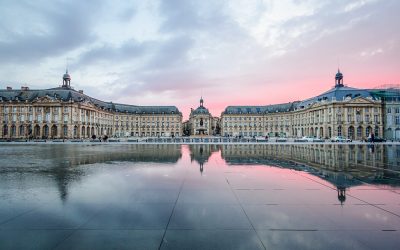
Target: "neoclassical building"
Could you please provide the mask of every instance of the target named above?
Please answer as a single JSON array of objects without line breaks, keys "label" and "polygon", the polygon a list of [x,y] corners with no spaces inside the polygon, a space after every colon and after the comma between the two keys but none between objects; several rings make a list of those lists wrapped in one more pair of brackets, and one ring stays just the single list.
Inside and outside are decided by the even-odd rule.
[{"label": "neoclassical building", "polygon": [[296,137],[309,136],[323,138],[330,138],[336,136],[341,136],[348,137],[354,140],[361,140],[367,138],[372,132],[376,136],[383,136],[385,113],[382,107],[382,99],[370,90],[351,88],[343,84],[343,75],[339,70],[335,76],[335,86],[331,89],[317,96],[301,101],[274,105],[258,106],[228,106],[221,115],[222,135],[227,136],[269,136]]},{"label": "neoclassical building", "polygon": [[189,121],[187,125],[189,131],[189,135],[215,135],[218,124],[218,118],[214,118],[206,107],[204,107],[204,101],[202,97],[201,97],[200,101],[200,105],[196,109],[192,109],[189,117]]},{"label": "neoclassical building", "polygon": [[384,137],[387,139],[392,140],[390,139],[399,140],[400,138],[400,90],[399,86],[390,86],[385,85],[377,89],[371,90],[372,95],[376,96],[376,97],[381,99],[382,103],[382,110],[384,114],[384,118],[383,122],[384,126]]},{"label": "neoclassical building", "polygon": [[5,90],[0,90],[0,138],[88,138],[94,135],[98,137],[103,135],[120,137],[125,136],[134,136],[138,137],[149,136],[181,136],[182,113],[174,106],[141,106],[121,104],[106,102],[87,96],[81,91],[74,90],[71,86],[71,78],[67,71],[63,76],[63,83],[61,87],[42,90],[31,90],[27,87],[15,90],[9,87]]},{"label": "neoclassical building", "polygon": [[257,106],[230,106],[226,107],[220,118],[212,116],[201,97],[199,107],[191,110],[188,122],[182,123],[182,113],[174,106],[139,106],[105,102],[88,96],[81,91],[74,90],[71,86],[71,78],[67,71],[63,76],[62,86],[43,90],[30,90],[27,86],[17,90],[8,87],[4,90],[0,90],[0,138],[14,139],[19,138],[89,138],[93,136],[138,137],[153,137],[191,135],[196,136],[209,136],[213,135],[255,137],[265,136],[276,137],[296,137],[309,136],[323,138],[330,138],[336,136],[342,136],[357,140],[364,140],[371,134],[389,139],[400,140],[400,92],[398,88],[359,89],[345,86],[343,82],[343,75],[339,70],[335,76],[335,85],[329,90],[317,96],[305,100],[273,105]]}]

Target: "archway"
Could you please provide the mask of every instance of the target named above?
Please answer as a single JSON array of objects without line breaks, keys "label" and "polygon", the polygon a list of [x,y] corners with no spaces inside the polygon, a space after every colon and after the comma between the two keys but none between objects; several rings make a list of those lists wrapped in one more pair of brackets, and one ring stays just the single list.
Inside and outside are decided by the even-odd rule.
[{"label": "archway", "polygon": [[73,137],[76,138],[78,137],[78,127],[76,126],[74,126],[73,133]]},{"label": "archway", "polygon": [[64,139],[66,137],[68,137],[68,127],[69,126],[65,125],[63,127],[63,135]]},{"label": "archway", "polygon": [[375,137],[379,137],[380,135],[379,131],[379,127],[377,125],[374,130],[374,133]]},{"label": "archway", "polygon": [[362,139],[362,127],[360,126],[358,127],[357,128],[357,139]]},{"label": "archway", "polygon": [[32,129],[32,125],[28,125],[27,128],[27,133],[30,137],[31,136],[33,132]]},{"label": "archway", "polygon": [[34,133],[33,136],[36,137],[40,137],[40,126],[39,125],[35,125],[33,133]]},{"label": "archway", "polygon": [[369,125],[367,128],[366,126],[365,132],[365,136],[368,137],[369,137],[372,132],[372,129]]},{"label": "archway", "polygon": [[49,129],[48,125],[44,125],[43,128],[43,137],[48,138],[49,134]]},{"label": "archway", "polygon": [[11,127],[11,134],[10,132],[11,137],[15,137],[16,135],[16,127],[17,126],[13,125]]},{"label": "archway", "polygon": [[354,127],[352,126],[351,125],[348,129],[348,137],[353,140],[354,140]]},{"label": "archway", "polygon": [[19,128],[19,135],[20,137],[24,137],[25,135],[25,126],[24,125],[20,125]]},{"label": "archway", "polygon": [[3,127],[3,137],[6,137],[8,134],[8,127],[9,126],[5,125]]},{"label": "archway", "polygon": [[51,136],[52,138],[57,137],[57,131],[58,129],[56,125],[53,125],[51,129]]}]

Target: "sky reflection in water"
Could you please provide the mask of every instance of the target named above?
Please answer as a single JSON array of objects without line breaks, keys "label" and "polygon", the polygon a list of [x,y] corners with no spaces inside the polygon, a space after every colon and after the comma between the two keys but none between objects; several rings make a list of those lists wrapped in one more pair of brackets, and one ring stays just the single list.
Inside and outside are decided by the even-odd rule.
[{"label": "sky reflection in water", "polygon": [[5,248],[106,248],[183,249],[187,248],[252,249],[325,248],[362,249],[395,248],[399,242],[400,218],[400,146],[333,145],[167,145],[0,145],[0,241]]}]

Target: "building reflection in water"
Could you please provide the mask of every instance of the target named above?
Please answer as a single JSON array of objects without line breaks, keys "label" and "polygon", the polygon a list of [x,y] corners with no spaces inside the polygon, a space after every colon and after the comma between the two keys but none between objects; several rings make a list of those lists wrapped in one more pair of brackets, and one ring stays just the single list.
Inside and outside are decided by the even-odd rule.
[{"label": "building reflection in water", "polygon": [[289,168],[307,172],[319,177],[327,181],[336,187],[339,201],[342,205],[346,199],[346,190],[352,187],[366,184],[381,184],[386,185],[399,186],[400,177],[399,173],[400,169],[400,146],[393,145],[387,146],[381,144],[373,145],[333,144],[266,144],[264,145],[223,145],[221,148],[221,153],[227,164],[234,165],[241,165],[245,164],[258,165],[266,165]]},{"label": "building reflection in water", "polygon": [[200,174],[203,174],[204,169],[204,165],[208,160],[212,154],[212,153],[217,152],[221,149],[219,145],[201,144],[191,144],[190,146],[189,144],[190,158],[191,162],[196,161],[199,165]]},{"label": "building reflection in water", "polygon": [[[346,200],[346,192],[349,188],[365,184],[381,184],[395,186],[399,186],[400,158],[400,146],[379,144],[375,145],[333,144],[259,144],[225,145],[196,144],[189,145],[190,161],[198,163],[200,174],[204,173],[209,157],[215,152],[221,151],[222,158],[228,166],[243,165],[257,165],[274,166],[282,168],[288,168],[307,172],[327,181],[336,187],[338,199],[342,205]],[[182,156],[182,150],[180,145],[163,145],[159,144],[149,145],[136,145],[37,145],[33,146],[21,145],[7,146],[7,150],[1,150],[0,155],[2,159],[0,171],[0,181],[4,186],[13,181],[9,176],[17,174],[22,182],[27,185],[35,178],[43,182],[51,180],[55,182],[61,200],[65,202],[68,198],[68,190],[71,184],[78,182],[86,174],[85,169],[78,166],[99,163],[132,162],[159,163],[158,165],[167,167],[174,166]],[[24,153],[22,157],[17,157],[20,152]]]},{"label": "building reflection in water", "polygon": [[64,203],[68,197],[68,189],[71,183],[79,182],[81,178],[86,173],[79,166],[100,163],[125,162],[141,162],[167,164],[175,164],[182,156],[180,145],[158,145],[37,145],[33,146],[13,145],[14,149],[12,152],[5,152],[11,156],[13,152],[24,152],[24,156],[17,159],[15,157],[7,159],[0,152],[0,158],[4,160],[0,165],[0,181],[5,183],[10,173],[18,173],[21,179],[26,178],[25,182],[29,184],[31,180],[36,178],[41,179],[50,177],[56,184],[60,198]]}]

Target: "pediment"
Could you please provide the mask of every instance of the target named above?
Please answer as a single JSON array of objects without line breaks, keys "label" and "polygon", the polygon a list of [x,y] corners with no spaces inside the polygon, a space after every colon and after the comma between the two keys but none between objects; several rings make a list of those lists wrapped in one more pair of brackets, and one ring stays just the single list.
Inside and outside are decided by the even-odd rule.
[{"label": "pediment", "polygon": [[362,97],[358,97],[354,98],[348,101],[348,103],[366,104],[376,103],[374,101],[374,100],[368,98]]}]

